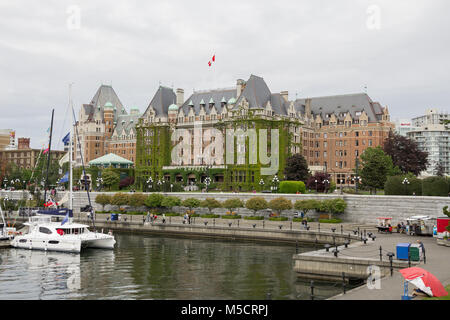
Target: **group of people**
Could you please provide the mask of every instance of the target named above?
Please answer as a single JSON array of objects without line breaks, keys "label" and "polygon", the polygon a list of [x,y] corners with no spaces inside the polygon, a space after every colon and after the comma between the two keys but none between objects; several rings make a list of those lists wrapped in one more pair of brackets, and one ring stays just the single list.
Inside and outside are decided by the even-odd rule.
[{"label": "group of people", "polygon": [[[148,212],[146,217],[143,217],[143,222],[150,222],[152,223],[157,220],[158,216],[155,214]],[[165,223],[166,219],[165,214],[163,214],[162,217],[162,223]]]}]

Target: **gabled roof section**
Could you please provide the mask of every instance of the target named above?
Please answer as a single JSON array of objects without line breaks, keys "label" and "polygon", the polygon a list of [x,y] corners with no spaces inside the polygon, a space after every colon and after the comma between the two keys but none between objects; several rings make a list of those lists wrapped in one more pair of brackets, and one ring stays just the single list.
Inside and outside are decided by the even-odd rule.
[{"label": "gabled roof section", "polygon": [[235,109],[239,105],[244,97],[245,97],[249,104],[249,109],[256,108],[265,108],[266,103],[271,99],[271,93],[267,85],[262,77],[254,76],[256,75],[251,75],[248,81],[246,82],[245,87],[240,96],[237,100]]},{"label": "gabled roof section", "polygon": [[[103,120],[103,115],[104,107],[107,102],[111,103],[115,109],[114,116],[114,120],[116,120],[118,114],[122,114],[124,107],[116,93],[112,87],[112,86],[102,84],[99,88],[94,96],[91,100],[90,104],[94,110],[91,110],[95,113],[101,112],[101,116]],[[100,110],[97,108],[100,107]]]},{"label": "gabled roof section", "polygon": [[142,116],[139,114],[133,113],[135,114],[123,115],[119,115],[117,121],[117,123],[114,129],[114,134],[115,132],[118,136],[122,135],[122,132],[124,132],[128,135],[129,135],[131,130],[135,128],[135,127],[138,122],[138,119]]},{"label": "gabled roof section", "polygon": [[355,113],[365,111],[368,116],[370,122],[375,122],[381,120],[382,113],[382,109],[379,103],[374,103],[366,93],[357,93],[353,94],[330,96],[297,99],[295,102],[296,109],[304,111],[304,107],[307,99],[311,99],[311,112],[315,115],[320,114],[323,119],[327,119],[325,115],[328,114],[335,114],[337,119],[343,120],[347,112],[355,119],[360,118]]},{"label": "gabled roof section", "polygon": [[176,102],[176,95],[171,88],[160,86],[155,94],[146,110],[143,115],[145,117],[151,105],[154,108],[156,117],[167,116],[168,114],[168,107]]},{"label": "gabled roof section", "polygon": [[209,115],[211,110],[210,105],[205,103],[205,101],[211,101],[211,98],[214,102],[214,106],[216,109],[217,113],[222,113],[222,100],[228,101],[232,98],[236,99],[236,88],[231,88],[229,89],[219,89],[194,92],[185,102],[180,108],[184,110],[184,114],[188,114],[190,109],[194,108],[195,115],[198,115],[200,110],[200,103],[203,101],[206,114]]}]

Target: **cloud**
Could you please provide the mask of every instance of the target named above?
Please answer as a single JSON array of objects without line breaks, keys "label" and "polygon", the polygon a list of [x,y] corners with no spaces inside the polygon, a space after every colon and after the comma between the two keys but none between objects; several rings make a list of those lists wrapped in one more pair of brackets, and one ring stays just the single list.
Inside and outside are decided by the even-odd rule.
[{"label": "cloud", "polygon": [[[243,1],[232,0],[224,2],[204,1],[168,1],[160,2],[87,0],[38,2],[20,0],[0,2],[0,128],[16,129],[18,136],[30,136],[34,147],[44,136],[50,120],[51,109],[55,107],[57,135],[64,135],[62,125],[67,124],[68,84],[74,81],[73,96],[77,112],[81,104],[89,102],[101,83],[111,83],[127,108],[137,107],[144,111],[161,81],[163,85],[184,88],[186,97],[195,89],[233,86],[238,78],[246,79],[251,74],[263,76],[272,91],[289,90],[291,99],[300,96],[315,96],[361,92],[367,85],[369,96],[384,105],[388,105],[393,118],[406,118],[421,115],[429,107],[444,108],[448,106],[449,94],[446,87],[449,82],[450,21],[445,17],[450,8],[448,1],[372,1],[330,0],[308,1]],[[375,5],[379,8],[380,28],[375,30],[367,29],[368,8]],[[67,9],[74,5],[80,8],[80,29],[71,30],[66,26],[70,15]],[[217,59],[214,68],[208,68],[207,63],[214,53]]]}]

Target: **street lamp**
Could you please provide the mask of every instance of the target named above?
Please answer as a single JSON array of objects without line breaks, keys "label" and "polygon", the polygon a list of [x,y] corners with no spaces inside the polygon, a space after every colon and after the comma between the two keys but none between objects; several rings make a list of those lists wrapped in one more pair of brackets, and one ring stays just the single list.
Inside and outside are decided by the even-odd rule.
[{"label": "street lamp", "polygon": [[103,181],[104,180],[100,177],[99,177],[96,179],[97,183],[97,190],[100,191],[102,187]]},{"label": "street lamp", "polygon": [[206,177],[205,181],[206,189],[207,194],[208,192],[208,187],[211,181],[210,177],[208,177],[210,176]]},{"label": "street lamp", "polygon": [[355,191],[357,194],[358,190],[358,183],[361,183],[362,181],[361,177],[357,176],[356,175],[353,179],[352,177],[352,181],[356,182],[355,183]]},{"label": "street lamp", "polygon": [[278,187],[279,179],[277,176],[276,174],[272,180],[273,187],[272,190],[276,192],[277,192]]},{"label": "street lamp", "polygon": [[327,179],[326,178],[323,182],[324,186],[324,190],[326,194],[327,192],[326,193],[327,190],[327,184],[328,184],[331,182]]},{"label": "street lamp", "polygon": [[410,183],[408,179],[405,177],[403,181],[402,182],[402,183],[405,187],[405,195],[407,195],[407,187]]},{"label": "street lamp", "polygon": [[264,185],[265,184],[263,179],[261,177],[259,184],[261,187],[261,191],[263,191]]},{"label": "street lamp", "polygon": [[315,181],[316,189],[316,194],[318,192],[317,185],[318,180],[317,179],[313,180]]},{"label": "street lamp", "polygon": [[149,186],[150,190],[152,187],[152,185],[153,181],[151,177],[148,177],[150,178],[146,181],[146,185]]}]

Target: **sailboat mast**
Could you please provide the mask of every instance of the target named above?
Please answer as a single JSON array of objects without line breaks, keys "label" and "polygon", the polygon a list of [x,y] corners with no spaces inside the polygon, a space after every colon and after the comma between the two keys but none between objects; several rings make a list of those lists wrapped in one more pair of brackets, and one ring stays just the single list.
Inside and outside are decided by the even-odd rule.
[{"label": "sailboat mast", "polygon": [[51,157],[51,151],[52,135],[53,125],[54,113],[54,109],[52,109],[51,125],[50,130],[49,144],[48,151],[48,157],[47,166],[46,179],[44,185],[44,202],[47,201],[46,198],[47,189],[48,183],[49,169]]},{"label": "sailboat mast", "polygon": [[70,84],[69,89],[70,109],[71,117],[71,121],[69,137],[69,209],[73,211],[73,168],[72,170],[73,162],[72,164],[73,158],[72,150],[73,140],[73,130],[74,122],[73,124],[74,119],[73,114],[72,90],[72,84]]}]

